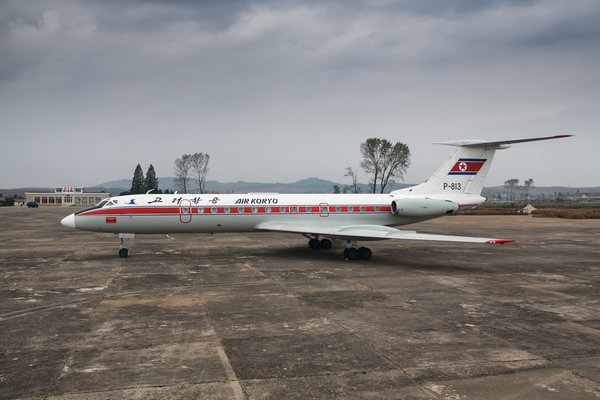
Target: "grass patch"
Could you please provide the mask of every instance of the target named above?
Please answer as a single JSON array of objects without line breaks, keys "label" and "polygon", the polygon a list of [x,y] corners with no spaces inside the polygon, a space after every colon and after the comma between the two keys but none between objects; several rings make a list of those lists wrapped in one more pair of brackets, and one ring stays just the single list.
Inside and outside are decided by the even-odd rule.
[{"label": "grass patch", "polygon": [[[564,202],[553,202],[551,203],[531,203],[537,210],[532,215],[533,217],[552,218],[583,219],[600,219],[600,203],[586,203]],[[492,204],[484,203],[478,209],[469,211],[462,212],[461,214],[472,215],[526,215],[519,212],[526,204]]]}]

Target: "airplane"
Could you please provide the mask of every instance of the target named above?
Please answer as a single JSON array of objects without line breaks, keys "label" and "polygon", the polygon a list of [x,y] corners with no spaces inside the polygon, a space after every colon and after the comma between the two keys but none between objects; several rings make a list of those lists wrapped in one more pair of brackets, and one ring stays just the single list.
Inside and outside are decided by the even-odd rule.
[{"label": "airplane", "polygon": [[501,141],[463,140],[434,143],[456,147],[454,152],[426,182],[384,194],[288,194],[266,193],[231,194],[158,194],[126,195],[108,198],[91,207],[68,215],[60,221],[65,226],[86,231],[118,233],[120,241],[119,256],[127,258],[129,251],[125,246],[125,239],[133,239],[138,234],[249,232],[282,232],[303,234],[309,240],[308,244],[311,249],[331,249],[333,242],[344,248],[343,255],[346,260],[371,259],[372,251],[367,247],[358,247],[357,241],[395,239],[504,244],[515,240],[419,233],[415,231],[397,229],[393,227],[427,220],[475,208],[485,201],[481,192],[496,150],[508,148],[513,144],[570,137],[572,134]]}]

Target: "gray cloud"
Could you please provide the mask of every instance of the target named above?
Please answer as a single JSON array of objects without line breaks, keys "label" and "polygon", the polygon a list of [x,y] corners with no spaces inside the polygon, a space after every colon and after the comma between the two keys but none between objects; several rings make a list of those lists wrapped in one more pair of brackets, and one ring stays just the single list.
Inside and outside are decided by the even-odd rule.
[{"label": "gray cloud", "polygon": [[[131,175],[136,164],[154,164],[159,175],[172,175],[173,160],[185,152],[205,151],[211,153],[211,179],[228,180],[291,181],[313,175],[340,181],[346,166],[359,164],[359,144],[368,137],[376,136],[407,142],[413,151],[413,162],[406,179],[415,183],[426,178],[445,157],[447,150],[428,143],[467,137],[492,139],[574,132],[579,136],[567,144],[527,145],[499,154],[488,182],[496,185],[511,177],[532,177],[540,184],[596,185],[591,153],[596,137],[600,50],[599,5],[594,1],[448,1],[304,2],[140,1],[72,2],[51,0],[35,2],[7,1],[0,11],[0,117],[4,124],[0,166],[3,171],[0,186],[90,184]],[[531,159],[530,153],[541,148],[552,160]],[[565,158],[578,169],[557,165],[553,160]],[[35,156],[36,164],[21,162]]]}]

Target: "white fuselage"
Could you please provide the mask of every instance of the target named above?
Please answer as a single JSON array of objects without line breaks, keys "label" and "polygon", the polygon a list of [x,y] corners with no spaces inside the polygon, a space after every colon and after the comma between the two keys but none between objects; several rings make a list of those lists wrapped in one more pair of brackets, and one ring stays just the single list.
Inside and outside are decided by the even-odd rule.
[{"label": "white fuselage", "polygon": [[[309,223],[314,226],[368,225],[383,225],[387,226],[404,225],[441,216],[424,214],[395,215],[391,206],[393,200],[409,198],[421,199],[425,196],[397,192],[393,194],[283,194],[267,193],[245,194],[154,194],[121,196],[111,198],[100,207],[96,206],[73,214],[73,227],[84,230],[120,233],[181,233],[204,232],[244,232],[260,230],[259,224],[269,222],[299,224]],[[441,196],[426,196],[454,202],[460,207],[472,206],[483,201],[482,197],[454,194],[445,194]]]}]

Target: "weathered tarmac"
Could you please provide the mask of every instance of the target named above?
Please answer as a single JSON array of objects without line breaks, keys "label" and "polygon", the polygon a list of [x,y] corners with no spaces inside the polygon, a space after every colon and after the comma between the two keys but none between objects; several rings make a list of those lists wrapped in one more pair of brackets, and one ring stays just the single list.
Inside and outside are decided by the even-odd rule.
[{"label": "weathered tarmac", "polygon": [[519,240],[502,246],[408,241],[370,242],[374,255],[370,261],[343,261],[340,248],[324,251],[310,250],[302,236],[270,233],[206,235],[176,235],[173,241],[159,235],[140,236],[129,244],[130,258],[118,258],[118,238],[114,235],[75,231],[60,225],[60,219],[74,209],[1,208],[0,244],[0,399],[40,398],[59,399],[346,399],[599,399],[600,391],[600,220],[566,220],[508,216],[452,216],[409,227],[424,232],[497,237]]}]

